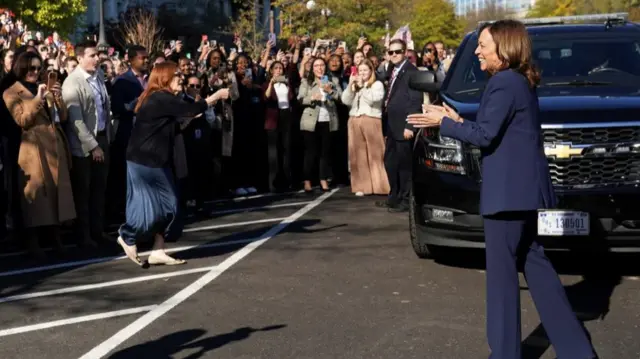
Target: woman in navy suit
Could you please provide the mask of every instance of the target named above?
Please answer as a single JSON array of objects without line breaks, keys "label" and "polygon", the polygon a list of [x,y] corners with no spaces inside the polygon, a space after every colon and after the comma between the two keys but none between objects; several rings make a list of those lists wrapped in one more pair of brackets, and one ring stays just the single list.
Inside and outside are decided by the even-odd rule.
[{"label": "woman in navy suit", "polygon": [[409,115],[408,122],[418,128],[439,126],[441,135],[480,147],[482,155],[482,177],[480,210],[484,220],[487,271],[487,335],[492,359],[521,359],[521,328],[518,266],[524,263],[524,273],[533,299],[544,327],[560,359],[592,359],[595,355],[585,332],[573,312],[557,274],[537,241],[537,210],[554,207],[556,203],[543,146],[536,89],[540,76],[531,59],[531,41],[523,24],[514,20],[502,20],[484,26],[480,31],[476,54],[483,70],[490,75],[480,103],[476,121],[465,120],[448,106],[428,106],[424,114]]}]

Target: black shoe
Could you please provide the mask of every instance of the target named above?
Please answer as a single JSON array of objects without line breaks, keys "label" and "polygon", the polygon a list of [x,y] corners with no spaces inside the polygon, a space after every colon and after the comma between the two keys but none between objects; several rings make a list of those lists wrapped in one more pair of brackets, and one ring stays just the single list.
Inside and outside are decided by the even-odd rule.
[{"label": "black shoe", "polygon": [[400,205],[389,207],[388,210],[391,213],[399,213],[408,212],[409,208],[407,205],[401,204]]},{"label": "black shoe", "polygon": [[384,201],[377,201],[375,202],[375,206],[379,208],[389,208],[393,206],[386,200]]}]

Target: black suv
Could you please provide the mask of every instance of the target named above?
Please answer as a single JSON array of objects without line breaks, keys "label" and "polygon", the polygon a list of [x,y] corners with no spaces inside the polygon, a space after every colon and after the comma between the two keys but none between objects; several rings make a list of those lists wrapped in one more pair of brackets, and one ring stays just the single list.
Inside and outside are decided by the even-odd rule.
[{"label": "black suv", "polygon": [[[626,14],[608,14],[524,21],[532,40],[534,58],[542,73],[542,79],[538,92],[546,153],[559,204],[554,211],[539,211],[538,232],[546,248],[624,251],[640,251],[640,25],[626,21]],[[424,258],[431,257],[442,247],[484,248],[483,220],[479,213],[479,193],[481,178],[479,149],[440,136],[436,128],[419,132],[414,149],[414,166],[410,216],[411,242],[417,255]],[[457,110],[465,120],[474,120],[487,77],[474,54],[479,34],[473,32],[464,38],[443,82],[438,91],[439,98]]]}]

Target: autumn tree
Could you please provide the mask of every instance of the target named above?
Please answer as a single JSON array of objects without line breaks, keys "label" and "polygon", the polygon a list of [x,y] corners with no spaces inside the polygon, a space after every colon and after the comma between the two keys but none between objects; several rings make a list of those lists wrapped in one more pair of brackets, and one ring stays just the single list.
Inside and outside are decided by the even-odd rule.
[{"label": "autumn tree", "polygon": [[280,8],[283,21],[282,37],[308,34],[315,38],[331,38],[343,40],[354,46],[361,35],[366,36],[370,41],[375,43],[385,35],[385,22],[390,19],[394,2],[393,0],[316,0],[314,8],[308,9],[305,1],[276,0],[271,3]]},{"label": "autumn tree", "polygon": [[535,6],[528,12],[527,17],[546,17],[591,14],[621,12],[628,12],[633,13],[638,3],[638,0],[537,0]]},{"label": "autumn tree", "polygon": [[0,0],[0,8],[8,8],[16,14],[17,18],[22,19],[29,28],[34,28],[48,30],[55,30],[64,36],[72,34],[78,25],[78,19],[81,14],[85,13],[87,9],[86,0],[58,0],[54,1],[44,0]]},{"label": "autumn tree", "polygon": [[159,24],[153,12],[142,8],[131,8],[125,15],[120,25],[120,32],[124,43],[120,45],[126,48],[128,45],[135,44],[145,47],[150,53],[155,52],[162,52],[164,45],[162,36],[164,30]]},{"label": "autumn tree", "polygon": [[411,15],[410,27],[414,41],[421,43],[415,43],[418,48],[423,44],[430,41],[442,41],[447,46],[458,46],[463,36],[464,23],[455,14],[454,4],[447,0],[419,0],[414,3],[410,10]]},{"label": "autumn tree", "polygon": [[514,11],[501,5],[496,1],[485,1],[485,6],[476,12],[470,12],[463,17],[464,27],[464,33],[475,30],[480,22],[511,18],[515,15]]},{"label": "autumn tree", "polygon": [[241,37],[242,43],[243,51],[252,55],[252,57],[259,55],[266,41],[265,34],[269,30],[268,23],[263,22],[263,10],[262,1],[248,0],[234,0],[238,8],[238,14],[229,27],[230,32],[237,34]]}]

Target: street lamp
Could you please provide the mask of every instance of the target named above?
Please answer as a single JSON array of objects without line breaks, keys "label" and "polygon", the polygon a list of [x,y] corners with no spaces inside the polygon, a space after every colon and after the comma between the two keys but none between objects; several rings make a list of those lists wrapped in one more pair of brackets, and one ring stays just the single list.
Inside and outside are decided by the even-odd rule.
[{"label": "street lamp", "polygon": [[106,40],[104,21],[105,21],[104,14],[104,0],[97,0],[99,3],[99,37],[97,47],[97,51],[104,53],[108,52],[109,46]]}]

